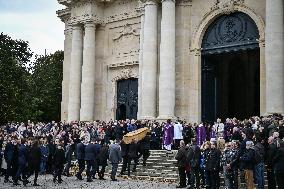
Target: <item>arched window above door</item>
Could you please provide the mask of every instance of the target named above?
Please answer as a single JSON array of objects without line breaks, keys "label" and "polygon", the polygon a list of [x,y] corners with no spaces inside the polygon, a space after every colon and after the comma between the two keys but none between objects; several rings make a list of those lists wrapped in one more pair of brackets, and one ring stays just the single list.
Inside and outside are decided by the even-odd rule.
[{"label": "arched window above door", "polygon": [[236,12],[228,15],[223,15],[219,17],[209,25],[208,29],[203,38],[202,45],[202,54],[212,54],[243,50],[254,49],[259,47],[258,41],[259,37],[259,32],[255,23],[247,14],[240,12]]}]

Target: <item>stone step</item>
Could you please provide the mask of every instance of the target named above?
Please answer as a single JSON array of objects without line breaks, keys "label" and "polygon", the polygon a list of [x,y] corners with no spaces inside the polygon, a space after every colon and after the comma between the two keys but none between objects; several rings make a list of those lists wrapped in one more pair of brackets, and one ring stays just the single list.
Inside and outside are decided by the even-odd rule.
[{"label": "stone step", "polygon": [[[179,181],[178,171],[177,166],[176,167],[177,162],[175,159],[176,150],[169,153],[163,150],[154,151],[150,150],[151,155],[146,162],[146,166],[142,166],[142,158],[139,159],[139,164],[137,165],[136,172],[130,172],[131,174],[129,178],[127,175],[122,175],[121,177],[125,179],[142,180],[147,180],[160,182],[164,182],[175,183]],[[221,185],[224,185],[224,175],[220,173],[220,179]],[[106,170],[106,174],[109,174],[111,171],[111,166],[112,165],[108,166]],[[119,164],[118,171],[118,175],[120,172],[123,164]],[[242,183],[241,187],[239,188],[245,188],[245,183]],[[131,171],[134,163],[134,162],[132,162],[131,169]],[[267,179],[265,182],[266,186],[267,184]],[[266,178],[266,171],[265,173],[265,180]]]}]

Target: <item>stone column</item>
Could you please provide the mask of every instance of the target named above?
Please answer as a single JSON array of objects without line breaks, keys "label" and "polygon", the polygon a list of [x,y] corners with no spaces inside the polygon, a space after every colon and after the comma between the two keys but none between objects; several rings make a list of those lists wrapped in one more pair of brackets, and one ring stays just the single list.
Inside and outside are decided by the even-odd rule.
[{"label": "stone column", "polygon": [[144,39],[148,39],[143,41],[143,67],[141,75],[142,75],[142,83],[141,96],[143,97],[141,103],[141,110],[140,119],[152,119],[156,118],[156,105],[157,99],[156,95],[157,79],[157,25],[157,2],[154,0],[147,0],[145,4],[144,32]]},{"label": "stone column", "polygon": [[81,104],[80,117],[80,121],[93,121],[94,111],[94,103],[95,95],[94,96],[95,88],[95,33],[96,27],[94,23],[92,22],[87,22],[85,25],[84,45],[83,46],[83,60],[82,73],[81,94]]},{"label": "stone column", "polygon": [[64,53],[63,72],[62,91],[61,113],[61,121],[67,121],[68,119],[68,108],[69,90],[69,85],[70,71],[69,73],[70,67],[71,58],[72,38],[72,27],[67,23],[65,23],[65,28],[64,35],[65,33],[64,48]]},{"label": "stone column", "polygon": [[284,113],[284,41],[283,8],[283,0],[267,0],[266,3],[266,50],[265,54],[266,68],[266,113]]},{"label": "stone column", "polygon": [[[144,33],[144,11],[141,16],[141,20],[140,33],[140,43],[139,60],[139,71],[138,88],[138,119],[140,119],[141,115],[141,109],[142,97],[141,93],[142,87],[142,69],[143,63],[143,49]],[[141,10],[141,12],[143,11],[145,10]]]},{"label": "stone column", "polygon": [[80,91],[81,85],[81,71],[82,61],[83,36],[83,30],[81,26],[77,25],[73,27],[72,38],[71,62],[70,69],[70,74],[69,83],[70,81],[69,90],[68,113],[68,121],[77,121],[79,120],[80,108],[80,97],[81,89]]},{"label": "stone column", "polygon": [[159,88],[159,115],[158,119],[165,119],[174,118],[175,104],[175,0],[162,0],[162,10],[161,33],[160,56],[160,65]]}]

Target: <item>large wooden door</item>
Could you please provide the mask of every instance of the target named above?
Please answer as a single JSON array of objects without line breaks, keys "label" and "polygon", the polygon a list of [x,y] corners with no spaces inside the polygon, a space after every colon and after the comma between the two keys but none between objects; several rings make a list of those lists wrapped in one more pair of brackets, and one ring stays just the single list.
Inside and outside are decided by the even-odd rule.
[{"label": "large wooden door", "polygon": [[132,78],[131,79],[119,80],[117,83],[117,104],[116,119],[120,120],[131,119],[137,119],[138,103],[138,79]]}]

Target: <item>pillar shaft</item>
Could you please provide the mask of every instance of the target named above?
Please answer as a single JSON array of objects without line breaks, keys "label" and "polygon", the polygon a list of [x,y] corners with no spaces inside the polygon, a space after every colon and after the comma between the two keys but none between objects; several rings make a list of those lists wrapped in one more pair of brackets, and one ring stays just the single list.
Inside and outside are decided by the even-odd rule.
[{"label": "pillar shaft", "polygon": [[79,120],[80,106],[80,97],[81,89],[80,91],[81,85],[81,71],[82,59],[83,35],[83,31],[81,26],[75,26],[73,27],[72,38],[72,45],[71,56],[70,75],[69,82],[70,82],[69,87],[69,91],[68,112],[68,121],[75,121]]},{"label": "pillar shaft", "polygon": [[267,113],[284,113],[284,43],[283,6],[283,0],[267,0],[266,3],[266,50],[265,54],[266,70],[266,107]]},{"label": "pillar shaft", "polygon": [[157,80],[157,2],[153,0],[154,1],[146,1],[145,7],[144,30],[144,39],[148,39],[143,41],[143,57],[142,80],[142,85],[141,96],[143,97],[141,103],[141,119],[152,119],[156,118],[156,106],[157,98],[156,94]]},{"label": "pillar shaft", "polygon": [[160,57],[160,64],[159,87],[159,115],[158,119],[165,119],[174,118],[175,102],[175,0],[162,0],[162,10],[161,33]]},{"label": "pillar shaft", "polygon": [[69,83],[70,74],[69,70],[70,70],[71,57],[72,41],[72,28],[67,24],[65,24],[65,28],[64,35],[65,33],[64,48],[64,53],[63,72],[62,91],[61,113],[61,121],[67,121],[68,119],[68,111],[69,87],[70,81]]},{"label": "pillar shaft", "polygon": [[142,87],[142,78],[143,56],[143,49],[144,33],[144,14],[141,15],[141,16],[140,39],[140,43],[139,60],[139,71],[138,88],[138,119],[140,119],[141,115],[141,109],[142,97],[141,93]]},{"label": "pillar shaft", "polygon": [[81,90],[81,101],[80,120],[83,121],[93,121],[94,114],[95,84],[95,32],[96,28],[94,23],[86,23],[85,25],[85,29],[83,55],[82,77]]}]

